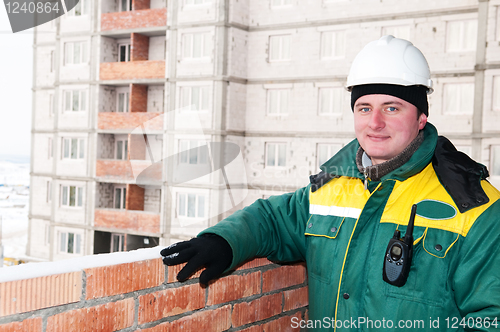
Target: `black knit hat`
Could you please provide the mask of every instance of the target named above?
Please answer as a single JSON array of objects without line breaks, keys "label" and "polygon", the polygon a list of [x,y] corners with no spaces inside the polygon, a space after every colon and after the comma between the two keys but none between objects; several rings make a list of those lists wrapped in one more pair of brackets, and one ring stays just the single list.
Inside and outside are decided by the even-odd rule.
[{"label": "black knit hat", "polygon": [[358,85],[353,87],[351,93],[351,107],[353,111],[356,100],[365,95],[376,94],[382,94],[394,96],[404,100],[418,108],[418,110],[428,116],[428,112],[427,87],[419,85],[406,86],[389,84],[367,84],[363,85]]}]

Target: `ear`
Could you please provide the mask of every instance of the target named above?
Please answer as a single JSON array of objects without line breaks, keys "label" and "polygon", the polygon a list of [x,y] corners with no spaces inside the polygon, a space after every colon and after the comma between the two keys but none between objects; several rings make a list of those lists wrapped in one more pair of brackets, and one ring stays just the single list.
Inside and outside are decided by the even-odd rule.
[{"label": "ear", "polygon": [[418,121],[419,123],[419,130],[422,130],[425,126],[427,122],[427,117],[423,112],[419,117]]}]

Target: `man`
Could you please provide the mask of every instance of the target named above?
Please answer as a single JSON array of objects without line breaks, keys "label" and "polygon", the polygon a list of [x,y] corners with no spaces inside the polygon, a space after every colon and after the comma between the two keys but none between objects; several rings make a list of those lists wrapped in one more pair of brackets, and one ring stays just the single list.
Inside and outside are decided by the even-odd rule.
[{"label": "man", "polygon": [[[161,250],[166,265],[188,262],[178,276],[178,280],[184,280],[202,265],[206,267],[199,280],[203,284],[252,257],[263,256],[275,261],[306,261],[309,287],[309,319],[335,323],[323,327],[341,326],[336,330],[410,329],[427,330],[497,330],[500,326],[500,193],[485,180],[488,175],[487,169],[456,150],[446,138],[438,136],[435,127],[427,123],[428,109],[427,94],[433,92],[429,69],[423,54],[408,41],[384,35],[380,40],[368,44],[354,60],[347,82],[354,114],[356,139],[346,146],[321,167],[323,172],[311,177],[311,184],[295,192],[258,201],[203,232],[197,238]],[[398,242],[403,234],[412,232],[412,238],[401,240],[409,245],[388,250],[390,243]],[[417,208],[413,232],[408,227],[413,205]]]}]

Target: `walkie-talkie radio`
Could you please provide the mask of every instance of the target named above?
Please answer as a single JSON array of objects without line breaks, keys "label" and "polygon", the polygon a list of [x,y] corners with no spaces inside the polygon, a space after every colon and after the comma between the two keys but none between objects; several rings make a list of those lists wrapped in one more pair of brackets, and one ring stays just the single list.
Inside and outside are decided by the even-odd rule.
[{"label": "walkie-talkie radio", "polygon": [[411,213],[404,239],[400,237],[400,231],[396,230],[387,247],[384,259],[383,272],[383,279],[390,284],[399,287],[403,286],[406,282],[410,269],[413,251],[413,229],[417,206],[414,204],[411,209]]}]

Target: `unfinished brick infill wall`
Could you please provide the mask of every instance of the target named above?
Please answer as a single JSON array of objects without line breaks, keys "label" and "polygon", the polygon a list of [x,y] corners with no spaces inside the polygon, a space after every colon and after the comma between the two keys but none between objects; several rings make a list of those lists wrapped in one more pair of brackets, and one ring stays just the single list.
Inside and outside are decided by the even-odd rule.
[{"label": "unfinished brick infill wall", "polygon": [[299,331],[292,322],[307,318],[308,293],[305,265],[301,264],[287,265],[276,265],[263,258],[254,259],[204,288],[198,282],[199,272],[186,282],[177,282],[175,276],[182,266],[167,267],[157,258],[122,264],[83,269],[79,271],[0,283],[0,332],[15,331],[29,332],[114,331],[142,331],[149,332],[172,331],[238,331],[252,332],[275,331]]}]

